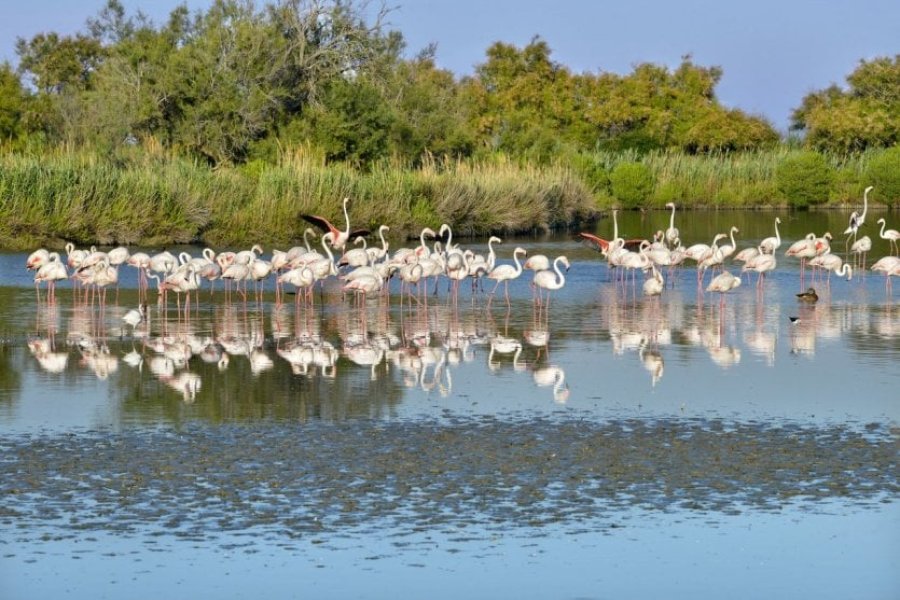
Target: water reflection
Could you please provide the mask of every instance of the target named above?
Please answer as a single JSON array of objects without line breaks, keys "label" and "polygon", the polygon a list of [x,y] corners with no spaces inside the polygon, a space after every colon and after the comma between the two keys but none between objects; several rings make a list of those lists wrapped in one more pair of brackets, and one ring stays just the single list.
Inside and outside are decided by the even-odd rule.
[{"label": "water reflection", "polygon": [[[557,326],[519,303],[489,310],[479,301],[407,305],[400,309],[381,299],[356,306],[278,307],[250,304],[202,304],[186,316],[151,307],[142,321],[131,329],[120,321],[127,307],[111,306],[104,312],[81,305],[39,305],[34,312],[27,347],[38,368],[47,375],[60,376],[74,367],[105,381],[116,376],[122,361],[141,378],[153,377],[187,403],[193,403],[207,391],[220,390],[222,385],[257,386],[266,375],[277,374],[277,381],[264,380],[285,394],[283,370],[298,378],[335,380],[363,373],[370,384],[384,379],[388,388],[418,389],[445,397],[452,393],[454,377],[478,377],[479,364],[496,377],[530,372],[534,389],[551,388],[550,398],[557,403],[568,402],[571,392],[565,361],[573,359],[564,348],[575,339],[598,339],[597,352],[607,348],[614,357],[634,357],[648,376],[651,389],[658,387],[666,372],[666,355],[676,349],[701,349],[712,367],[729,370],[741,364],[744,351],[761,360],[768,367],[775,367],[780,342],[789,353],[813,357],[821,340],[856,343],[870,352],[892,352],[898,343],[894,304],[861,307],[854,304],[832,304],[827,294],[815,305],[798,304],[787,324],[782,303],[764,301],[702,304],[686,301],[680,290],[672,290],[666,297],[636,298],[609,286],[599,289],[594,305],[566,306]],[[250,376],[224,383],[222,376],[238,368]],[[204,385],[213,377],[221,380],[214,386]]]}]

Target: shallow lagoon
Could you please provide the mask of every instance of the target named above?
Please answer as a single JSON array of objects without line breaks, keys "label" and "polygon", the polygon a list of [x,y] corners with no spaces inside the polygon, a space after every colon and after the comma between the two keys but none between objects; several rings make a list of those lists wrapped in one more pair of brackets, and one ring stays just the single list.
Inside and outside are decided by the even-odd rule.
[{"label": "shallow lagoon", "polygon": [[[370,300],[364,314],[332,286],[314,310],[275,307],[270,293],[262,305],[207,296],[187,319],[158,308],[134,336],[119,318],[137,302],[132,275],[123,270],[123,288],[104,312],[76,307],[66,290],[55,307],[38,307],[20,255],[1,255],[0,430],[3,434],[0,493],[0,591],[9,598],[121,596],[133,588],[177,598],[212,592],[218,597],[351,596],[692,597],[716,589],[735,597],[895,597],[900,585],[900,504],[897,500],[900,330],[896,302],[875,274],[818,285],[821,298],[815,308],[799,305],[793,295],[801,289],[797,264],[785,258],[760,295],[747,281],[720,306],[718,296],[697,293],[693,269],[685,270],[658,301],[612,283],[598,255],[565,236],[508,241],[498,248],[504,262],[514,246],[573,259],[566,287],[554,296],[546,322],[535,314],[526,281],[511,284],[511,305],[463,290],[454,307],[443,281],[428,307]],[[766,236],[770,216],[750,214],[740,228]],[[663,227],[631,215],[624,228]],[[34,353],[36,339],[51,344],[53,357]]]}]

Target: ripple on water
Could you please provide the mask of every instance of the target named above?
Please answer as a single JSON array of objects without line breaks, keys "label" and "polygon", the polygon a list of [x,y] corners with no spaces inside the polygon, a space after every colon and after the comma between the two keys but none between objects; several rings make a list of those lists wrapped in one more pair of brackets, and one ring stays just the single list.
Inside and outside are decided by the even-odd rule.
[{"label": "ripple on water", "polygon": [[226,532],[259,539],[308,538],[389,530],[401,536],[427,530],[475,527],[503,530],[561,525],[586,530],[606,530],[618,521],[616,515],[632,508],[715,517],[750,510],[771,511],[798,504],[811,507],[834,498],[865,506],[897,495],[897,430],[874,424],[861,431],[842,426],[816,427],[696,420],[625,420],[606,422],[543,419],[512,421],[481,418],[476,420],[372,422],[360,421],[338,425],[193,427],[183,430],[136,430],[48,436],[14,436],[4,441],[0,473],[0,523],[27,539],[30,531],[64,536],[99,530],[119,534],[147,533],[200,542]]}]

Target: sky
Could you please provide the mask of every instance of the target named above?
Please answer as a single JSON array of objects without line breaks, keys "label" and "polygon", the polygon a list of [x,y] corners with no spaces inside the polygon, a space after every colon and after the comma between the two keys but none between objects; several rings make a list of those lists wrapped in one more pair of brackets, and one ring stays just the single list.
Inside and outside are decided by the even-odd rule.
[{"label": "sky", "polygon": [[[612,72],[627,75],[637,63],[648,62],[674,67],[689,53],[697,65],[722,67],[724,74],[716,92],[721,104],[765,117],[783,132],[787,128],[791,112],[807,93],[835,84],[845,86],[847,77],[863,59],[900,54],[900,0],[754,0],[750,2],[711,0],[388,0],[390,28],[403,32],[410,57],[431,43],[437,44],[437,64],[462,76],[471,74],[476,65],[484,62],[486,49],[496,40],[522,47],[538,35],[551,47],[551,58],[576,73]],[[49,31],[68,34],[84,29],[86,18],[96,15],[106,0],[0,0],[0,59],[15,62],[15,39]],[[123,0],[129,13],[139,8],[160,24],[172,8],[185,2],[192,10],[209,6],[209,0]]]}]

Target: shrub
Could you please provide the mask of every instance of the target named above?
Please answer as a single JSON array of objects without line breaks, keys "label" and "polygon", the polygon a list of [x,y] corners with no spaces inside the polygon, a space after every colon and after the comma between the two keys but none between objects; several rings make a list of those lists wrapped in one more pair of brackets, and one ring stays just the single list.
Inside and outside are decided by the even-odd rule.
[{"label": "shrub", "polygon": [[621,202],[624,208],[636,208],[642,206],[653,192],[654,186],[654,177],[648,166],[641,163],[631,162],[624,162],[618,164],[610,174],[610,182],[613,195]]},{"label": "shrub", "polygon": [[791,206],[802,208],[826,202],[834,175],[833,170],[822,155],[814,152],[803,152],[787,156],[776,168],[775,177],[778,190]]},{"label": "shrub", "polygon": [[594,195],[602,195],[609,191],[609,172],[605,165],[594,156],[586,154],[577,154],[570,157],[569,163]]},{"label": "shrub", "polygon": [[875,186],[872,197],[886,204],[892,205],[900,203],[900,146],[895,146],[875,156],[871,159],[865,172],[867,184]]}]

